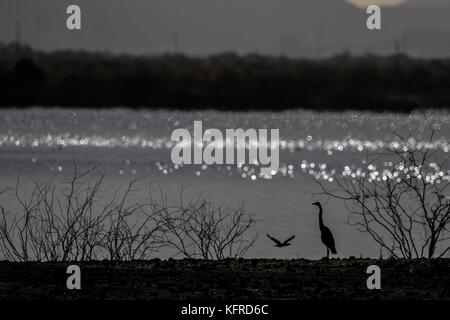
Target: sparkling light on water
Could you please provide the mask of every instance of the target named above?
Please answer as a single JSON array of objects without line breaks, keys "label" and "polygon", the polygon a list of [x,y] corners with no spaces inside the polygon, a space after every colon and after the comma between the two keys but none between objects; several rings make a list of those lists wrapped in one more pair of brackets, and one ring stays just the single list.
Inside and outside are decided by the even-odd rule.
[{"label": "sparkling light on water", "polygon": [[[34,151],[43,148],[55,148],[60,149],[76,147],[87,148],[136,148],[140,150],[159,151],[158,156],[164,156],[156,164],[156,170],[162,175],[168,175],[187,170],[198,176],[216,171],[229,176],[235,176],[250,181],[273,178],[259,175],[260,165],[256,159],[252,164],[197,166],[190,167],[175,165],[170,162],[170,152],[174,145],[170,138],[171,132],[176,128],[185,128],[192,131],[193,120],[203,120],[204,129],[217,128],[223,131],[227,128],[279,128],[281,139],[277,145],[280,149],[280,166],[277,172],[271,172],[279,177],[294,178],[297,172],[332,182],[337,175],[357,179],[362,177],[372,181],[385,181],[389,179],[398,179],[402,176],[422,176],[430,183],[448,180],[449,173],[434,166],[429,168],[406,168],[401,166],[394,168],[395,164],[387,160],[382,163],[364,163],[364,155],[388,149],[400,151],[432,149],[448,154],[450,146],[450,115],[441,112],[407,115],[359,113],[317,113],[305,111],[290,111],[278,113],[223,113],[212,111],[198,111],[192,112],[168,111],[92,110],[43,109],[15,110],[0,110],[0,148],[29,148]],[[126,159],[123,168],[117,169],[119,174],[140,174],[131,159]],[[344,164],[342,170],[333,162],[337,156],[344,153],[352,154],[352,163]],[[402,141],[392,136],[391,132],[404,133],[413,133],[418,137]],[[229,147],[240,148],[232,141],[218,142],[213,145],[223,148]],[[436,130],[436,139],[430,143],[425,138],[430,127]],[[64,172],[65,168],[60,164],[55,164],[52,170],[56,172]],[[29,157],[32,164],[39,165],[39,157]],[[266,145],[256,143],[252,146],[260,148]],[[353,161],[361,161],[358,167]],[[246,143],[245,148],[251,147]],[[306,155],[318,152],[311,156]]]}]

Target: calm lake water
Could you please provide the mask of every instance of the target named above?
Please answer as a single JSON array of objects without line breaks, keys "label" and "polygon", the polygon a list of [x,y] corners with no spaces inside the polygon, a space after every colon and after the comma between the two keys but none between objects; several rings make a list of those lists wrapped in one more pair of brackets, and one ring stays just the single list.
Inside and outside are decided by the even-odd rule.
[{"label": "calm lake water", "polygon": [[[428,136],[431,127],[436,131],[436,142],[433,147],[447,153],[450,149],[450,114],[439,112],[405,115],[352,112],[342,113],[318,113],[306,111],[289,111],[280,113],[258,112],[245,113],[208,111],[189,112],[175,111],[133,111],[120,108],[106,111],[34,108],[26,110],[10,109],[0,111],[0,189],[15,185],[18,177],[25,193],[33,183],[51,180],[61,181],[71,175],[73,150],[80,169],[96,166],[107,175],[105,186],[111,194],[119,187],[137,177],[142,178],[142,191],[134,195],[137,201],[146,201],[146,185],[159,186],[175,202],[182,186],[185,190],[185,198],[194,198],[201,194],[214,203],[232,207],[244,201],[247,212],[254,214],[257,223],[252,231],[259,235],[254,247],[248,253],[247,257],[288,258],[322,258],[326,252],[320,241],[317,208],[310,204],[315,201],[323,202],[325,223],[333,232],[339,257],[358,256],[377,257],[380,248],[368,237],[347,224],[348,213],[342,203],[312,195],[318,188],[316,180],[331,181],[333,174],[340,174],[346,166],[354,173],[361,167],[367,154],[379,153],[396,142],[391,133],[395,132],[403,135]],[[169,138],[176,127],[192,130],[194,120],[203,120],[203,128],[232,129],[280,129],[280,171],[270,180],[258,176],[258,166],[196,165],[174,166],[170,158],[172,143]],[[266,237],[266,232],[280,239],[296,234],[292,247],[277,249]],[[0,197],[1,204],[13,210],[17,204],[7,192]],[[378,159],[383,166],[383,155]]]}]

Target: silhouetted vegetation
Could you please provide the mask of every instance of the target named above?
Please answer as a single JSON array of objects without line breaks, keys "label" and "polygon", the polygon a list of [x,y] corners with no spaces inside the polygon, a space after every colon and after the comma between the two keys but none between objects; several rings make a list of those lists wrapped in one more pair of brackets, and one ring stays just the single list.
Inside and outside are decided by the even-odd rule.
[{"label": "silhouetted vegetation", "polygon": [[[318,181],[322,190],[321,194],[344,202],[350,214],[349,223],[370,236],[381,248],[380,257],[383,251],[387,252],[389,257],[410,259],[415,258],[444,258],[450,250],[450,239],[449,235],[450,221],[450,199],[448,193],[450,186],[450,181],[444,177],[444,173],[448,171],[448,157],[432,147],[434,134],[433,130],[429,139],[410,137],[406,138],[396,135],[400,142],[397,148],[386,150],[385,157],[392,159],[390,168],[378,169],[372,164],[378,155],[371,155],[366,158],[365,168],[359,170],[359,174],[353,175],[334,176],[334,182],[331,187]],[[421,148],[413,148],[412,143],[417,141]]]},{"label": "silhouetted vegetation", "polygon": [[148,203],[138,203],[131,200],[131,196],[143,190],[137,188],[137,180],[132,180],[124,190],[118,190],[110,198],[104,197],[104,175],[97,174],[95,168],[83,171],[78,170],[74,159],[73,166],[73,173],[64,184],[56,184],[52,181],[34,184],[29,194],[23,195],[18,181],[15,188],[3,189],[0,193],[8,194],[12,192],[17,204],[15,208],[9,210],[0,204],[0,260],[24,262],[31,261],[93,261],[97,260],[128,261],[150,259],[156,251],[166,247],[174,257],[221,260],[228,258],[239,258],[244,256],[249,248],[253,245],[256,236],[247,235],[256,221],[245,212],[242,205],[234,209],[217,206],[201,197],[196,201],[184,203],[181,192],[179,204],[170,204],[162,191],[159,199],[152,198],[150,191]]},{"label": "silhouetted vegetation", "polygon": [[256,55],[241,56],[234,54],[224,54],[201,58],[180,55],[134,56],[66,51],[47,53],[13,45],[0,46],[0,105],[6,106],[57,105],[61,106],[102,107],[110,106],[188,108],[216,108],[225,110],[307,108],[319,110],[367,109],[377,111],[406,111],[419,108],[448,108],[450,104],[450,59],[440,60],[415,59],[398,55],[387,57],[369,56],[355,57],[345,54],[321,60],[290,59],[283,57],[272,57]]}]

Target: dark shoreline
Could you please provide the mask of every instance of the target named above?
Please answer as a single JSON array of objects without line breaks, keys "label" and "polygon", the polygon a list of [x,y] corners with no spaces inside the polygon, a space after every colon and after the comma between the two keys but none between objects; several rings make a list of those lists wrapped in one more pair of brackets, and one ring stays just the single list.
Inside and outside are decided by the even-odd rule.
[{"label": "dark shoreline", "polygon": [[[66,289],[66,269],[71,263],[66,262],[50,263],[31,262],[27,263],[0,262],[0,300],[30,300],[43,299],[48,300],[152,300],[156,299],[169,300],[352,300],[392,299],[399,300],[423,300],[450,299],[450,259],[420,260],[378,260],[364,259],[324,260],[314,261],[302,259],[296,260],[252,259],[228,259],[220,261],[188,260],[164,260],[155,259],[147,261],[123,262],[85,262],[73,263],[81,267],[82,291]],[[370,275],[366,273],[367,267],[374,264],[381,268],[381,290],[367,290],[366,281]]]},{"label": "dark shoreline", "polygon": [[103,108],[118,106],[133,108],[158,109],[162,106],[168,109],[198,110],[211,109],[230,111],[280,111],[302,108],[315,111],[344,111],[353,110],[407,112],[415,110],[450,109],[450,59],[420,59],[402,55],[380,56],[353,56],[347,53],[319,60],[266,56],[256,54],[242,55],[227,53],[204,57],[191,57],[180,54],[166,54],[155,56],[135,56],[73,51],[44,52],[13,44],[0,45],[0,85],[3,89],[0,93],[0,107],[17,106],[26,107],[39,105],[44,106]]}]

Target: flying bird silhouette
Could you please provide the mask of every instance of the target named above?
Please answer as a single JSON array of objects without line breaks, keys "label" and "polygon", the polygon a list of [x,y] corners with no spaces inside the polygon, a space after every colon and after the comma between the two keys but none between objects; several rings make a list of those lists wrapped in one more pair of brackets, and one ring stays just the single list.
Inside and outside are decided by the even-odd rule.
[{"label": "flying bird silhouette", "polygon": [[272,241],[276,244],[273,246],[281,248],[282,247],[286,247],[291,245],[290,241],[294,239],[295,237],[295,235],[294,235],[287,239],[283,242],[273,237],[268,234],[267,233],[267,237],[272,240]]},{"label": "flying bird silhouette", "polygon": [[327,250],[327,258],[329,258],[329,256],[330,250],[332,254],[337,254],[337,251],[336,251],[334,238],[329,228],[324,225],[323,220],[323,210],[321,205],[320,202],[316,202],[312,204],[319,207],[319,224],[321,235],[321,239],[323,244],[326,246]]}]

